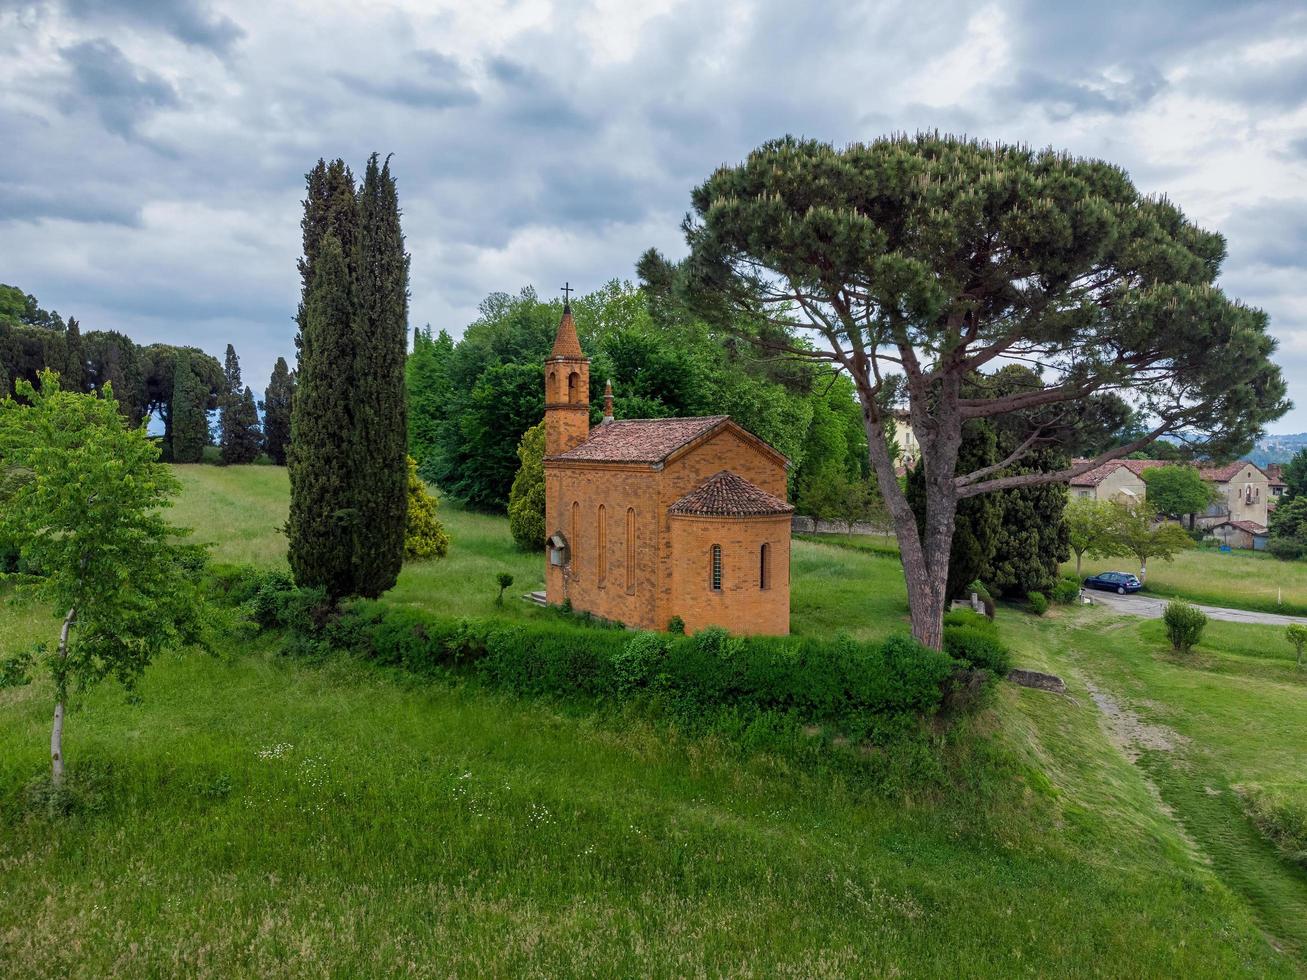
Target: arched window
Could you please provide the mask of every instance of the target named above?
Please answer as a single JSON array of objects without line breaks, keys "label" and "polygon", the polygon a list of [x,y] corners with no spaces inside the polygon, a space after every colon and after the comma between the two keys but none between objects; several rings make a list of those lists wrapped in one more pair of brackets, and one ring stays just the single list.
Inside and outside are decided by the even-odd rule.
[{"label": "arched window", "polygon": [[770,547],[769,543],[763,543],[760,548],[760,569],[759,576],[760,588],[764,590],[770,588],[771,583],[770,564]]},{"label": "arched window", "polygon": [[710,588],[714,591],[722,591],[722,551],[720,545],[714,544],[711,548],[710,573]]},{"label": "arched window", "polygon": [[554,401],[557,396],[557,379],[556,372],[550,371],[548,375],[546,397],[546,401]]},{"label": "arched window", "polygon": [[572,564],[575,564],[576,559],[579,548],[579,502],[574,501],[571,510],[570,533],[570,547]]},{"label": "arched window", "polygon": [[607,554],[606,515],[605,506],[601,504],[598,508],[597,515],[597,583],[599,588],[604,588],[606,584]]},{"label": "arched window", "polygon": [[627,594],[634,594],[636,589],[636,517],[634,508],[628,508],[626,515],[626,539],[625,544],[626,550],[625,573],[626,582],[625,586]]},{"label": "arched window", "polygon": [[578,395],[579,373],[575,371],[569,374],[568,380],[567,403],[576,403],[578,400],[577,393]]}]

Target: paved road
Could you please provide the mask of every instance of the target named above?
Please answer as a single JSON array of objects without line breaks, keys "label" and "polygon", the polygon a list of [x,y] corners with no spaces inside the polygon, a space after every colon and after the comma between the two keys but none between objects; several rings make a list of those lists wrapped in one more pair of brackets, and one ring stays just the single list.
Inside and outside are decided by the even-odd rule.
[{"label": "paved road", "polygon": [[[1094,603],[1120,612],[1152,619],[1160,619],[1168,599],[1160,599],[1137,594],[1125,595],[1086,589],[1084,594],[1092,598]],[[1236,609],[1198,605],[1197,607],[1213,619],[1233,622],[1284,626],[1294,623],[1307,625],[1307,617],[1284,615]]]}]

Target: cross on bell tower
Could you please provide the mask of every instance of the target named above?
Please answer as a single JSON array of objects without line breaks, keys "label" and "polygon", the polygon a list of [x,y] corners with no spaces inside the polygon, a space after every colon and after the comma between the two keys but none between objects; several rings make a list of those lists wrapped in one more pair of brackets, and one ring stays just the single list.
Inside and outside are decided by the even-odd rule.
[{"label": "cross on bell tower", "polygon": [[565,297],[565,303],[552,350],[545,364],[546,455],[553,456],[573,448],[586,440],[589,433],[589,361],[585,356],[580,345],[570,305],[570,293],[575,291],[568,281],[561,289]]},{"label": "cross on bell tower", "polygon": [[570,287],[570,283],[565,281],[564,287],[561,287],[561,291],[564,292],[565,298],[564,312],[570,312],[570,292],[576,291]]}]

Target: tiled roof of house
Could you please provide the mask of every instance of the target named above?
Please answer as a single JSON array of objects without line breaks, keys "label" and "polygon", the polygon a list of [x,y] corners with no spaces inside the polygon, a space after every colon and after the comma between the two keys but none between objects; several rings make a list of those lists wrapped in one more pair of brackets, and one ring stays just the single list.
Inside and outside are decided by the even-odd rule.
[{"label": "tiled roof of house", "polygon": [[1262,468],[1267,476],[1271,486],[1287,486],[1283,478],[1283,468],[1282,464],[1269,464]]},{"label": "tiled roof of house", "polygon": [[659,463],[678,449],[726,421],[729,416],[709,417],[617,420],[604,423],[590,430],[589,439],[568,451],[551,458],[561,460],[573,460],[595,462]]},{"label": "tiled roof of house", "polygon": [[1235,520],[1233,521],[1225,521],[1221,524],[1226,524],[1254,535],[1264,535],[1268,533],[1268,527],[1249,520]]},{"label": "tiled roof of house", "polygon": [[784,500],[769,493],[730,471],[723,470],[708,478],[704,483],[672,504],[668,513],[675,514],[706,516],[757,516],[791,513],[794,508]]},{"label": "tiled roof of house", "polygon": [[[1141,476],[1144,470],[1160,466],[1168,465],[1166,461],[1146,459],[1142,460],[1130,459],[1118,459],[1101,464],[1070,480],[1070,485],[1095,487],[1120,467],[1124,467],[1137,476]],[[1078,464],[1085,460],[1077,460]]]},{"label": "tiled roof of house", "polygon": [[565,309],[557,329],[556,338],[549,358],[560,358],[583,359],[584,355],[580,345],[572,314],[570,309]]},{"label": "tiled roof of house", "polygon": [[1232,478],[1246,466],[1253,465],[1255,469],[1260,469],[1246,460],[1239,460],[1216,468],[1211,466],[1200,467],[1200,473],[1204,480],[1220,483],[1228,482]]}]

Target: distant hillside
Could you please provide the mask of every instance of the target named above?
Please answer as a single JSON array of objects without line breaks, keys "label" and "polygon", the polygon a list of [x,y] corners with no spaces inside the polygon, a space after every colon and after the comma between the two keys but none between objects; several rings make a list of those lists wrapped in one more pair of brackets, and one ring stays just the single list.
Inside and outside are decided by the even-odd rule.
[{"label": "distant hillside", "polygon": [[1265,436],[1257,441],[1253,451],[1243,457],[1259,465],[1287,462],[1293,455],[1307,447],[1307,432],[1292,434],[1273,434]]}]

